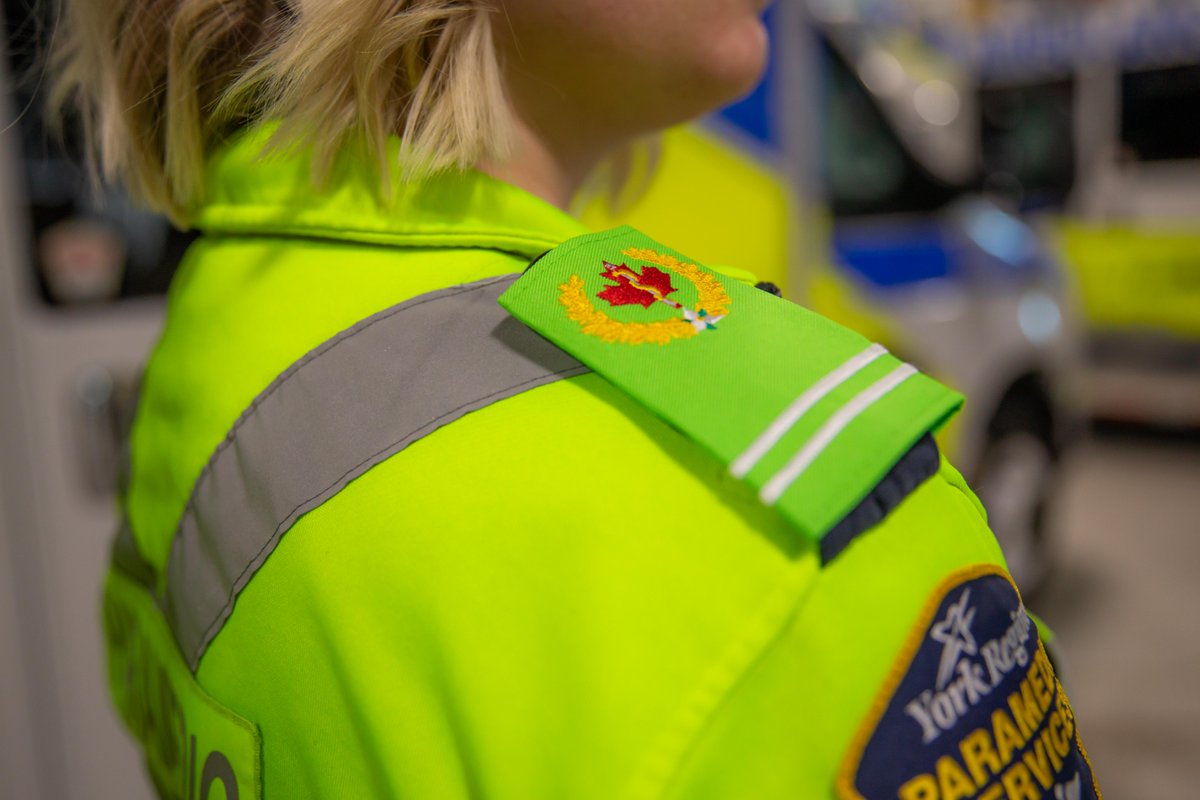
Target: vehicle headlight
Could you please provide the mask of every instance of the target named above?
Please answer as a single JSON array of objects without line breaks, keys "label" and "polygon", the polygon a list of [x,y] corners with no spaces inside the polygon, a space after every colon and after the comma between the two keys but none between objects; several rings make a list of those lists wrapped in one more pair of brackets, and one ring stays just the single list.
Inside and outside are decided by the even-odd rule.
[{"label": "vehicle headlight", "polygon": [[1028,340],[1037,345],[1044,345],[1056,337],[1062,326],[1062,314],[1058,302],[1052,297],[1041,291],[1028,291],[1021,298],[1018,305],[1018,321],[1020,329]]}]

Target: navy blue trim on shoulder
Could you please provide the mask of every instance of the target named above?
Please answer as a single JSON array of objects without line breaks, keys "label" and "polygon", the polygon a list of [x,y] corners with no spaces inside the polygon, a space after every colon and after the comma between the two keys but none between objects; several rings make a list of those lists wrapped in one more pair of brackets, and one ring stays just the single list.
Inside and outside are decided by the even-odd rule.
[{"label": "navy blue trim on shoulder", "polygon": [[893,467],[874,489],[832,529],[821,539],[820,550],[823,565],[828,565],[858,536],[876,526],[910,494],[929,478],[936,474],[940,466],[940,454],[932,434],[925,434]]}]

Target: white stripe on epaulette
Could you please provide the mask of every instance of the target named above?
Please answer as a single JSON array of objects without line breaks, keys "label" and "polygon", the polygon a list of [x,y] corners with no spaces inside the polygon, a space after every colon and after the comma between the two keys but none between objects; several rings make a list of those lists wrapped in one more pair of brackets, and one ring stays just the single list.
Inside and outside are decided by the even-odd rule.
[{"label": "white stripe on epaulette", "polygon": [[783,468],[764,485],[759,496],[765,505],[773,505],[845,428],[873,405],[919,371],[910,364],[903,364],[862,391],[830,417]]},{"label": "white stripe on epaulette", "polygon": [[730,468],[731,475],[743,479],[798,421],[822,399],[840,385],[851,378],[875,360],[887,352],[880,344],[873,344],[865,350],[846,361],[804,392],[779,415],[771,424],[733,463]]}]

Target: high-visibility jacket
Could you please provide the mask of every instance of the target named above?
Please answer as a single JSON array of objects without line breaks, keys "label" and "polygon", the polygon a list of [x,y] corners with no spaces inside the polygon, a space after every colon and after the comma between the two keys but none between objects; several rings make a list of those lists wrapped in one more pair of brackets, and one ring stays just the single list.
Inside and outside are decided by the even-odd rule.
[{"label": "high-visibility jacket", "polygon": [[[863,476],[815,461],[848,510],[836,524],[802,531],[795,520],[830,517],[827,492],[792,502],[792,518],[747,489],[692,429],[625,389],[621,371],[511,318],[496,302],[531,261],[586,233],[575,220],[518,189],[472,171],[400,187],[382,204],[371,170],[344,163],[318,191],[302,154],[259,156],[267,133],[254,130],[232,141],[212,159],[200,230],[170,290],[166,328],[148,364],[131,441],[131,474],[104,602],[111,690],[163,796],[173,797],[649,798],[1032,797],[1095,790],[1071,713],[974,496],[921,429],[901,448],[869,454],[883,469],[854,494]],[[854,423],[845,412],[864,392],[844,365],[810,386],[818,433]],[[711,375],[738,380],[736,363],[713,363]],[[650,292],[645,285],[610,272],[610,285]],[[562,311],[549,295],[534,311]]]}]

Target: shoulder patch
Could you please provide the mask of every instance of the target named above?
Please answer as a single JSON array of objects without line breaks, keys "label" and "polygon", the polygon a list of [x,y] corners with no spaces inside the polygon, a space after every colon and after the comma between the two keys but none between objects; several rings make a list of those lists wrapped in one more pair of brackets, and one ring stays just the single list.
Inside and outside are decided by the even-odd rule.
[{"label": "shoulder patch", "polygon": [[982,800],[1098,800],[1100,794],[1067,697],[1012,580],[996,566],[980,565],[953,574],[934,592],[872,708],[852,742],[839,775],[836,793],[844,800],[956,800],[967,797]]}]

